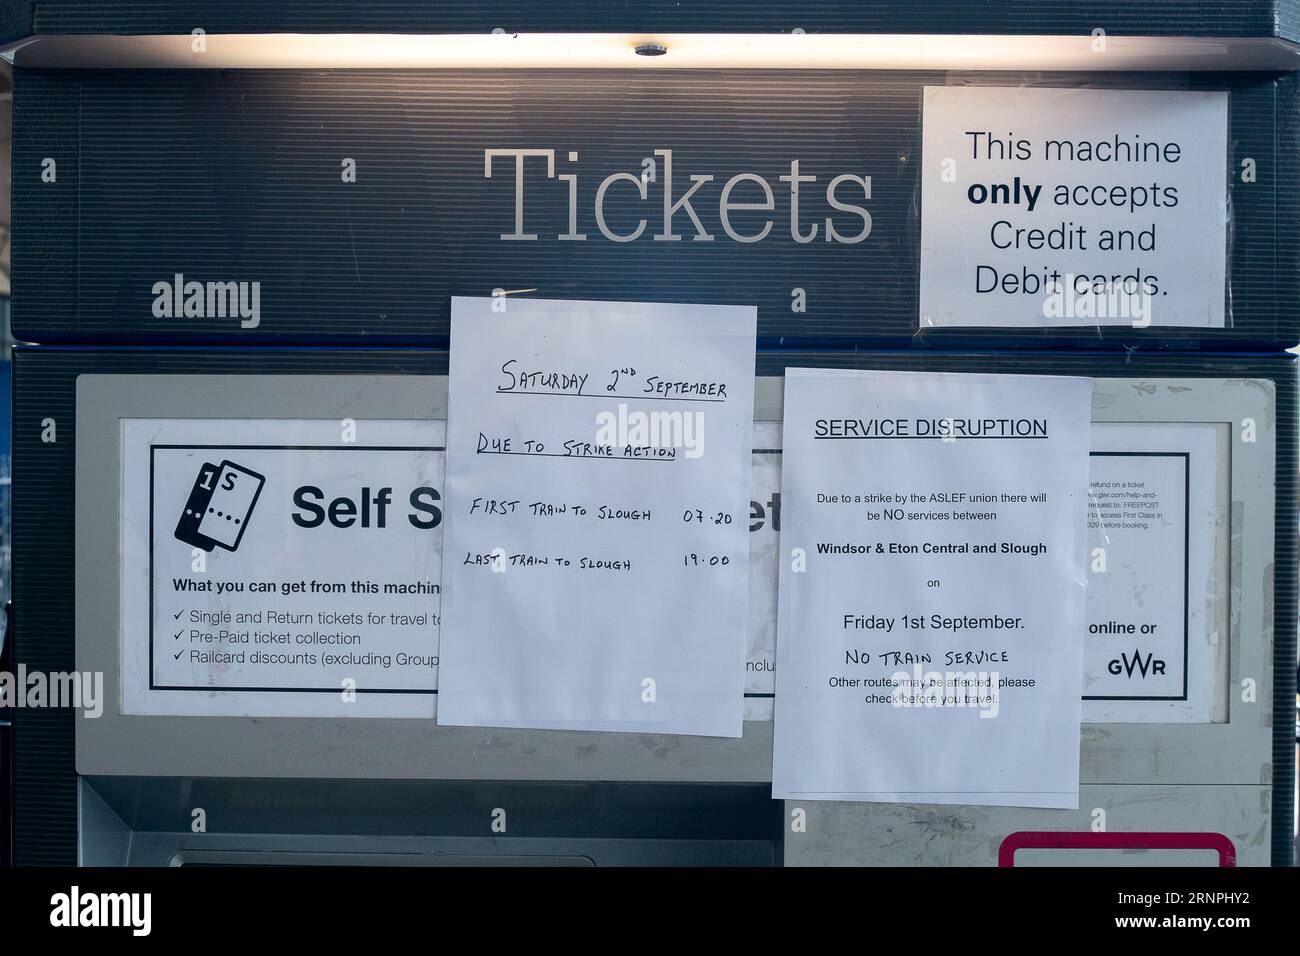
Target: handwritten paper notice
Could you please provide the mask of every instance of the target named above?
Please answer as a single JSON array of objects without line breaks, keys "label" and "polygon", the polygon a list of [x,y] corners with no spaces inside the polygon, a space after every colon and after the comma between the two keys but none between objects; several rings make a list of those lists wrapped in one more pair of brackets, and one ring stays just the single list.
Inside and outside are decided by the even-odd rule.
[{"label": "handwritten paper notice", "polygon": [[446,485],[439,719],[440,724],[741,736],[747,621],[750,480],[756,309],[747,307],[459,298],[453,298]]},{"label": "handwritten paper notice", "polygon": [[783,798],[1072,808],[1077,807],[1086,574],[1084,544],[1089,474],[1090,381],[1076,378],[788,369],[786,374],[773,796]]}]

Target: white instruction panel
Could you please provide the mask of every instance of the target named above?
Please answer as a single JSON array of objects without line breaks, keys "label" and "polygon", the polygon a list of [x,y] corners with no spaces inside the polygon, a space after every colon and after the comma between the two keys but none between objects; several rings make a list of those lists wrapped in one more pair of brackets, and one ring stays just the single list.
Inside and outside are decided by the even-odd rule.
[{"label": "white instruction panel", "polygon": [[[1089,563],[1082,716],[1084,722],[1200,722],[1226,719],[1226,602],[1215,600],[1226,572],[1226,505],[1217,481],[1216,425],[1193,423],[1093,424],[1087,548]],[[221,573],[234,570],[229,545],[251,555],[240,535],[254,523],[248,506],[223,507],[220,495],[202,511],[211,534],[164,511],[154,518],[159,533],[153,558],[156,594],[190,595],[175,602],[177,627],[156,629],[172,642],[171,657],[162,657],[163,641],[154,645],[159,674],[183,675],[182,683],[192,684],[191,661],[180,662],[182,619],[187,650],[220,649],[220,641],[187,647],[207,621],[220,622],[223,605],[235,606],[237,581],[222,581]],[[316,700],[334,691],[274,691],[303,684],[303,665],[263,653],[251,670],[264,685],[249,693],[231,689],[234,669],[211,658],[212,681],[202,678],[206,696],[149,685],[148,650],[135,646],[136,663],[122,671],[133,713],[311,716],[315,714],[428,716],[436,712],[436,695],[420,693],[420,700],[376,693],[361,684],[356,703],[340,709]],[[775,693],[777,601],[781,523],[782,426],[778,421],[754,422],[749,525],[748,621],[744,673],[744,720],[772,720]],[[123,424],[124,477],[141,481],[136,455],[146,455],[151,436],[210,444],[225,439],[249,445],[251,435],[298,445],[306,428],[327,440],[341,432],[337,422],[127,420]],[[279,475],[308,449],[255,446],[227,456],[220,448],[155,451],[154,463],[184,462],[182,478],[153,495],[162,510],[176,483],[187,485],[182,511],[195,512],[188,495],[209,493],[199,466],[209,467],[211,489],[244,483],[241,468],[279,493]],[[432,506],[443,507],[445,420],[427,422],[367,422],[356,425],[362,435],[378,427],[400,442],[429,443],[429,453],[383,447],[372,490],[413,483],[417,474]],[[413,649],[389,657],[423,669],[435,655],[422,690],[436,691],[442,527],[439,520],[426,541],[412,539],[413,555],[439,589],[411,594],[386,593],[385,603],[411,601],[410,619],[428,615],[427,635],[411,634]],[[123,580],[123,636],[149,634],[135,600],[147,601],[148,580],[139,575],[150,559],[132,557]],[[123,514],[149,505],[139,491],[124,484]],[[123,544],[144,556],[143,520],[136,530],[126,529]],[[252,511],[262,518],[274,503],[261,484]],[[241,465],[272,452],[275,463],[259,471]],[[258,624],[271,625],[283,617],[271,601]],[[280,637],[259,637],[265,644],[283,643],[290,626],[283,624]],[[292,570],[278,552],[272,576]],[[364,568],[348,556],[347,583]],[[247,638],[252,642],[254,613],[245,607]],[[222,594],[201,590],[205,572]],[[176,591],[176,567],[191,583]],[[225,626],[233,650],[243,637]],[[346,523],[348,504],[337,509],[336,520]],[[222,463],[229,463],[232,479],[220,478]],[[370,659],[369,670],[383,669],[380,657]]]},{"label": "white instruction panel", "polygon": [[121,709],[126,714],[433,717],[438,648],[444,423],[429,421],[130,419],[122,421]]},{"label": "white instruction panel", "polygon": [[1222,92],[980,87],[926,87],[924,92],[920,288],[920,326],[1029,327],[1105,326],[1222,328],[1225,324],[1228,94]]},{"label": "white instruction panel", "polygon": [[748,636],[745,666],[745,720],[771,721],[775,691],[777,607],[781,518],[781,426],[779,422],[755,421],[751,473]]},{"label": "white instruction panel", "polygon": [[486,299],[453,298],[449,388],[443,614],[438,721],[458,725],[741,736],[748,599],[749,514],[756,310],[751,307]]},{"label": "white instruction panel", "polygon": [[[1087,544],[1088,576],[1082,722],[1169,723],[1225,721],[1228,634],[1226,600],[1219,598],[1227,579],[1226,487],[1221,487],[1219,471],[1227,466],[1216,448],[1216,425],[1208,423],[1093,423]],[[781,506],[781,425],[776,422],[756,422],[751,493],[750,634],[746,668],[746,720],[772,719],[776,652],[775,610]]]},{"label": "white instruction panel", "polygon": [[1216,491],[1218,466],[1216,426],[1209,424],[1107,424],[1094,425],[1088,524],[1088,633],[1085,646],[1084,717],[1085,722],[1207,722],[1227,719],[1223,690],[1227,666],[1226,609],[1216,600],[1216,553],[1227,559],[1220,526],[1227,518]]},{"label": "white instruction panel", "polygon": [[775,798],[1077,808],[1085,593],[1084,534],[1087,504],[1092,383],[1084,378],[786,369],[783,490],[773,780]]}]

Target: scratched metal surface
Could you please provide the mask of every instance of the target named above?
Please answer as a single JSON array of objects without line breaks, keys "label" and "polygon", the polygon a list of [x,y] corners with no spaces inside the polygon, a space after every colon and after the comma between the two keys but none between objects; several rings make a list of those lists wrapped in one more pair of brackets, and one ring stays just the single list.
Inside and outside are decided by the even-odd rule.
[{"label": "scratched metal surface", "polygon": [[[1222,834],[1232,841],[1239,866],[1268,866],[1271,861],[1271,788],[1265,785],[1185,785],[1134,784],[1128,785],[1081,785],[1079,810],[1046,810],[1025,808],[924,806],[907,804],[852,804],[833,802],[786,802],[785,866],[996,866],[1001,845],[1010,834],[1027,831],[1090,833],[1099,821],[1108,832],[1205,832]],[[1046,850],[1018,851],[1015,865],[1103,865],[1107,866],[1218,865],[1217,854],[1186,850],[1173,853],[1146,853],[1136,850]],[[804,809],[806,830],[790,833],[790,813],[796,809]]]},{"label": "scratched metal surface", "polygon": [[[258,865],[714,865],[772,866],[780,862],[781,808],[764,785],[604,784],[261,779],[116,777],[81,779],[82,824],[79,845],[81,865],[147,866]],[[190,813],[195,806],[206,810],[207,832],[193,833]],[[495,808],[505,810],[505,833],[488,831]]]}]

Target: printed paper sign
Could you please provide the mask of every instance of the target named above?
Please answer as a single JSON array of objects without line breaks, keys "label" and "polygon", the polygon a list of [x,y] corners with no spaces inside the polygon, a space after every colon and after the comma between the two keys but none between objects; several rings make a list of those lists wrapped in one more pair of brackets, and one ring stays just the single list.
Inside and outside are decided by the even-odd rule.
[{"label": "printed paper sign", "polygon": [[749,492],[756,309],[738,307],[454,298],[450,381],[439,722],[448,724],[740,736],[742,726],[749,542]]},{"label": "printed paper sign", "polygon": [[968,87],[928,87],[924,90],[920,326],[1026,327],[1131,326],[1221,327],[1225,326],[1227,93]]},{"label": "printed paper sign", "polygon": [[444,425],[432,421],[130,420],[122,424],[122,710],[129,714],[269,716],[433,716],[437,680]]},{"label": "printed paper sign", "polygon": [[1084,555],[1091,386],[1087,379],[787,369],[785,390],[783,490],[773,795],[778,798],[1073,808],[1077,806],[1085,579]]}]

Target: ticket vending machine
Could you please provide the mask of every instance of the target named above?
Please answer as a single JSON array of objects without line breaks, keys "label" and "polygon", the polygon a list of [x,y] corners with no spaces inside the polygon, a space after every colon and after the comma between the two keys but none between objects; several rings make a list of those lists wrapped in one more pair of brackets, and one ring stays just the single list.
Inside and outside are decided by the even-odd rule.
[{"label": "ticket vending machine", "polygon": [[[14,55],[14,326],[17,339],[14,426],[14,590],[16,662],[34,672],[103,674],[100,714],[20,707],[15,714],[15,856],[18,864],[759,865],[1289,864],[1293,849],[1297,417],[1295,365],[1283,350],[1296,343],[1295,42],[1273,2],[1227,10],[1194,2],[1117,7],[1105,59],[1067,4],[1048,4],[1028,15],[1014,49],[985,50],[986,3],[829,8],[826,22],[795,32],[760,9],[753,30],[802,44],[807,34],[934,34],[888,70],[810,38],[815,55],[756,65],[722,56],[671,69],[564,62],[539,70],[501,60],[452,69],[413,55],[392,64],[322,39],[308,5],[274,4],[250,21],[215,6],[198,55],[189,12],[161,9],[140,22],[108,5],[58,6],[26,27],[35,38]],[[142,532],[127,502],[153,489],[128,436],[161,422],[365,422],[446,420],[450,296],[493,295],[758,305],[745,730],[742,739],[451,727],[420,719],[142,713],[124,704],[123,683],[141,639],[123,541]],[[1093,378],[1092,532],[1121,543],[1123,572],[1090,587],[1078,811],[771,800],[783,371],[793,367],[1076,375]],[[1208,94],[1224,112],[1222,300],[1203,304],[1213,322],[965,324],[925,319],[927,209],[937,202],[925,175],[927,91],[942,88]],[[718,3],[647,13],[653,23],[551,10],[501,25],[460,3],[404,20],[382,3],[343,26],[353,32],[492,36],[492,31],[720,34],[735,30]],[[763,237],[718,192],[730,181],[777,190]],[[1169,641],[1141,648],[1114,624],[1135,605],[1158,617]],[[305,33],[291,69],[256,34]],[[672,205],[698,182],[692,217]]]},{"label": "ticket vending machine", "polygon": [[[1270,727],[1275,671],[1270,638],[1282,595],[1270,568],[1290,559],[1286,494],[1277,495],[1276,476],[1295,467],[1294,434],[1276,429],[1296,400],[1289,362],[1245,357],[1208,368],[1201,359],[1131,361],[1120,367],[1086,356],[1043,356],[1051,372],[1094,375],[1095,442],[1102,451],[1141,469],[1154,454],[1170,457],[1176,479],[1163,506],[1185,517],[1184,553],[1171,556],[1187,589],[1171,598],[1184,624],[1181,661],[1170,661],[1190,686],[1182,700],[1143,701],[1144,694],[1095,694],[1085,704],[1082,801],[1077,811],[809,803],[782,807],[769,799],[781,377],[785,365],[1011,371],[1016,359],[966,355],[912,357],[890,354],[767,356],[760,361],[754,426],[769,447],[755,443],[750,637],[745,735],[741,740],[434,727],[428,721],[148,716],[117,714],[122,643],[102,637],[122,615],[118,554],[122,422],[151,418],[242,419],[319,414],[320,403],[360,421],[443,413],[445,355],[431,353],[297,354],[291,363],[251,368],[253,357],[230,351],[125,355],[115,350],[20,354],[19,373],[38,385],[19,411],[76,417],[75,445],[34,459],[28,482],[66,490],[76,508],[48,521],[38,550],[44,577],[74,587],[77,668],[106,674],[105,713],[75,721],[75,795],[34,785],[19,789],[26,812],[69,840],[82,863],[149,864],[364,862],[431,865],[486,862],[590,865],[621,863],[978,865],[1110,861],[1106,846],[1069,846],[1071,835],[1090,834],[1101,810],[1119,850],[1121,862],[1216,862],[1221,852],[1203,834],[1225,838],[1238,865],[1267,864],[1274,850],[1274,807],[1287,796],[1268,771],[1290,744],[1286,724]],[[1089,646],[1094,669],[1105,675],[1112,649],[1099,636]],[[511,835],[483,832],[499,807],[509,813]],[[1245,418],[1259,423],[1258,441],[1242,443],[1235,436]],[[63,603],[47,599],[35,609],[41,616],[64,614]],[[1125,432],[1136,430],[1147,441],[1124,452]],[[194,832],[195,811],[202,811],[204,832]],[[789,830],[797,810],[807,829]]]}]

